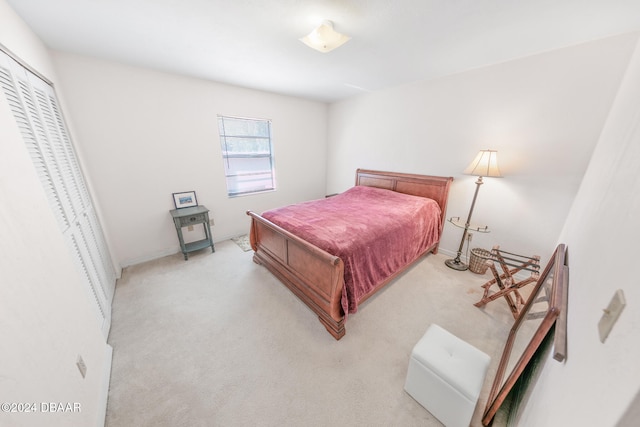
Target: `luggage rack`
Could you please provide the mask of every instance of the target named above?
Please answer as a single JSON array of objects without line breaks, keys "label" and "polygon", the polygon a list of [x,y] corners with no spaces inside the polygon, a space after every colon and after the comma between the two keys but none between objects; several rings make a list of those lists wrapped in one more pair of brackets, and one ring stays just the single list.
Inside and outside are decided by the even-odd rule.
[{"label": "luggage rack", "polygon": [[[484,290],[484,294],[480,301],[474,304],[477,307],[481,307],[488,303],[501,297],[505,298],[514,317],[516,320],[526,302],[519,290],[530,283],[534,283],[538,280],[540,272],[540,256],[536,255],[528,256],[517,254],[500,249],[499,245],[495,245],[488,256],[478,256],[484,260],[486,264],[495,278],[490,280],[481,286]],[[513,276],[522,271],[527,271],[531,273],[529,277],[519,281]],[[491,288],[495,283],[499,289],[492,291]],[[499,273],[496,263],[500,266],[502,273]]]}]

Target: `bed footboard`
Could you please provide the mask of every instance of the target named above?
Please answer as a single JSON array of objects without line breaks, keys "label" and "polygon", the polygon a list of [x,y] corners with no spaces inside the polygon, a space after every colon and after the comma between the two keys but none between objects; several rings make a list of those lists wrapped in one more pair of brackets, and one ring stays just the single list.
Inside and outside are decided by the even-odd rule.
[{"label": "bed footboard", "polygon": [[339,339],[345,334],[344,321],[344,315],[341,305],[342,290],[344,285],[344,266],[341,259],[326,252],[292,234],[252,211],[248,211],[247,215],[251,217],[250,241],[254,254],[254,261],[264,266],[272,273],[314,312],[318,315],[320,321],[334,338]]}]

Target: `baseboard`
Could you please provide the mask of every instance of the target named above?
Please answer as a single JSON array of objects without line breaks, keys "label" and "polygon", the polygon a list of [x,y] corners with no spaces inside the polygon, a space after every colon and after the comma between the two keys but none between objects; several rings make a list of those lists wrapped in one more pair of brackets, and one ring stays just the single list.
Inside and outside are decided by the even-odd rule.
[{"label": "baseboard", "polygon": [[[121,269],[131,266],[151,261],[179,253],[181,253],[180,246],[175,246],[177,247],[167,249],[160,251],[141,257],[125,260],[120,263]],[[226,236],[216,237],[214,240],[214,244],[239,236],[239,234],[235,234],[227,237]]]},{"label": "baseboard", "polygon": [[[512,276],[518,281],[524,280],[526,278],[531,274],[525,271],[521,271]],[[440,248],[439,253],[449,257],[451,258],[455,258],[457,256],[457,252],[452,251]],[[460,259],[463,263],[468,264],[469,264],[469,260],[467,256],[465,256],[465,253],[462,253]]]},{"label": "baseboard", "polygon": [[[439,253],[447,256],[453,258],[455,258],[457,254],[457,252],[452,251],[439,247],[438,251]],[[461,258],[462,260],[462,257]]]},{"label": "baseboard", "polygon": [[161,251],[156,252],[152,254],[142,257],[126,260],[120,263],[123,269],[127,267],[158,259],[167,256],[173,255],[180,252],[179,246],[176,248],[172,248]]},{"label": "baseboard", "polygon": [[100,399],[98,403],[98,411],[96,425],[100,427],[104,427],[106,422],[106,416],[108,400],[111,372],[113,352],[113,348],[108,344],[104,344],[106,345],[105,364],[104,363],[105,369],[103,373],[103,377],[101,390]]},{"label": "baseboard", "polygon": [[[450,258],[455,259],[457,255],[457,252],[444,249],[439,249],[439,253],[440,253]],[[459,260],[466,264],[469,264],[469,257],[466,256],[465,253],[462,253]]]}]

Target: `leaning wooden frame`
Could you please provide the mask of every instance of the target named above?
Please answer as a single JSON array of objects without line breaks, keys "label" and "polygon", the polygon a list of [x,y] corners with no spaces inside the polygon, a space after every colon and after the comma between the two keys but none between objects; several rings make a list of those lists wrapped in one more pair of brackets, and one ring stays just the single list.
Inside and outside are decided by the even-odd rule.
[{"label": "leaning wooden frame", "polygon": [[[254,255],[253,260],[269,270],[318,316],[320,321],[335,339],[340,339],[345,333],[345,318],[341,303],[342,292],[345,283],[343,260],[317,247],[273,223],[254,212],[248,211],[251,221],[250,240]],[[441,208],[439,226],[441,235],[444,224],[449,187],[454,178],[358,169],[356,173],[356,186],[376,187],[435,200]],[[366,295],[360,299],[360,303],[364,301],[394,279],[403,271],[415,263],[415,261],[375,287]],[[428,248],[416,258],[416,262],[427,252],[437,253],[439,240],[435,244]]]},{"label": "leaning wooden frame", "polygon": [[[483,425],[488,426],[492,421],[496,413],[518,380],[556,321],[563,311],[566,311],[566,302],[568,283],[568,265],[566,265],[566,248],[565,244],[559,244],[556,248],[553,255],[540,276],[532,292],[509,333],[491,390],[482,421]],[[566,325],[556,326],[557,334],[554,341],[557,348],[553,357],[557,360],[564,360],[566,349],[566,333],[563,329]],[[561,358],[558,357],[558,351],[562,352]]]}]

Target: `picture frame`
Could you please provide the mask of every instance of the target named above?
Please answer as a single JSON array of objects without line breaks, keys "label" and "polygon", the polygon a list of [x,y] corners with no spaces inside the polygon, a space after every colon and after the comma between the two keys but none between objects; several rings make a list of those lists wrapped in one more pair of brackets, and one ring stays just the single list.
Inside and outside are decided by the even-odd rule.
[{"label": "picture frame", "polygon": [[[558,318],[562,309],[566,311],[566,303],[562,300],[567,296],[568,278],[568,266],[566,262],[566,245],[560,243],[556,248],[551,259],[538,280],[533,290],[509,334],[497,371],[482,420],[484,426],[490,425],[494,416],[521,375]],[[566,352],[566,341],[561,351]]]},{"label": "picture frame", "polygon": [[198,205],[195,191],[189,191],[185,192],[172,193],[174,201],[175,208],[178,209],[196,206]]}]

